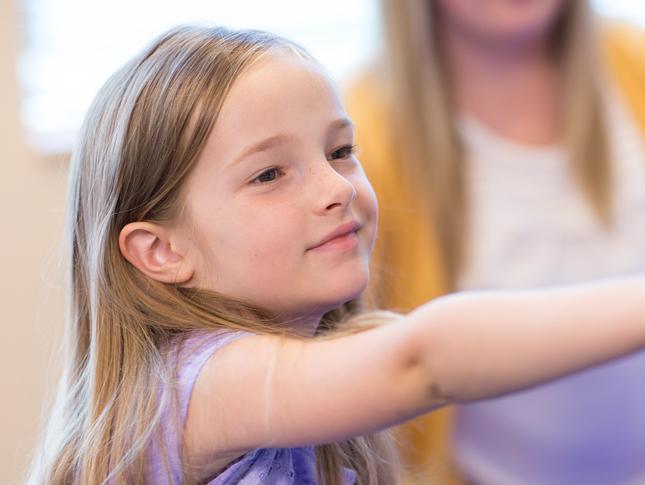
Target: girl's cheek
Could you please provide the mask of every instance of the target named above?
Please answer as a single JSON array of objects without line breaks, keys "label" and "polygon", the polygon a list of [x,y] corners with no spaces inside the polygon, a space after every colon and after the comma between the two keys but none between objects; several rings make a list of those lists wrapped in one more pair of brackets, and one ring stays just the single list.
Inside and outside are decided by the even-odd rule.
[{"label": "girl's cheek", "polygon": [[376,217],[378,214],[378,202],[376,194],[373,188],[365,176],[361,183],[359,194],[360,198],[362,195],[363,202],[365,209],[372,217]]}]

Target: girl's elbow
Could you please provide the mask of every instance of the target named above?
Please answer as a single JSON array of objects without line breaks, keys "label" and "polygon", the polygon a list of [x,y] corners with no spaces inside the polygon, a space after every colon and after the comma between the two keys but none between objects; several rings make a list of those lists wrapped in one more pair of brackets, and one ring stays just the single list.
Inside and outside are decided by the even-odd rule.
[{"label": "girl's elbow", "polygon": [[406,338],[402,372],[407,376],[404,380],[409,383],[408,390],[412,408],[419,414],[455,402],[446,388],[442,370],[448,360],[444,355],[442,347],[443,334],[446,326],[441,316],[443,309],[436,305],[427,304],[410,314],[410,331]]}]

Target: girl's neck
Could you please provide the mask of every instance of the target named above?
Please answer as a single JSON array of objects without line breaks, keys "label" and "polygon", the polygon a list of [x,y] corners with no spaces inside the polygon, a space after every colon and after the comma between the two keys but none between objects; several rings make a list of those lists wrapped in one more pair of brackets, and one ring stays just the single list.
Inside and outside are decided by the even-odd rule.
[{"label": "girl's neck", "polygon": [[278,317],[280,320],[285,321],[288,327],[296,334],[302,337],[313,337],[315,334],[319,326],[322,319],[323,313],[316,312],[310,314],[293,316],[281,315]]},{"label": "girl's neck", "polygon": [[439,41],[444,59],[457,113],[467,114],[476,118],[498,134],[513,141],[530,145],[542,145],[560,142],[560,133],[558,104],[559,88],[559,75],[554,58],[550,51],[548,36],[516,43],[487,41],[462,32],[456,27],[442,22],[439,31]]}]

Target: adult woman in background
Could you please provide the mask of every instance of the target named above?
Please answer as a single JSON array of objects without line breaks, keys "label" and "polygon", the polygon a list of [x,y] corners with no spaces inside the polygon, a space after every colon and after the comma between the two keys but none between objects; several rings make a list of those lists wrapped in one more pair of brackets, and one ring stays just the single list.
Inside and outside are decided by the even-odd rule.
[{"label": "adult woman in background", "polygon": [[[409,0],[405,2],[382,1],[386,38],[386,58],[354,83],[347,93],[350,112],[358,128],[359,155],[380,199],[381,217],[374,288],[382,305],[405,310],[439,294],[456,289],[529,287],[576,282],[645,269],[645,36],[627,27],[596,22],[586,0],[540,0],[516,2],[501,0]],[[426,418],[407,428],[411,445],[405,454],[414,470],[442,484],[455,475],[445,463],[453,462],[462,478],[477,484],[618,484],[645,480],[645,354],[530,391]],[[607,389],[603,399],[590,396],[599,389]]]}]

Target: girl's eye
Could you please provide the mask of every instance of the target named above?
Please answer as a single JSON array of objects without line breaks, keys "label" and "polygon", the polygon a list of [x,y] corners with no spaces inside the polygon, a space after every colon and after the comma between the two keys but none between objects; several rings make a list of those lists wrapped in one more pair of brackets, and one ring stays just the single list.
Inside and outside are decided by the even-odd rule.
[{"label": "girl's eye", "polygon": [[252,182],[254,184],[264,184],[272,182],[276,180],[279,176],[283,175],[282,169],[275,167],[265,171],[253,179]]},{"label": "girl's eye", "polygon": [[336,150],[328,157],[328,161],[339,159],[345,159],[349,158],[355,154],[356,145],[346,145]]}]

